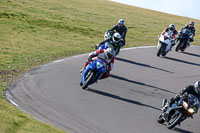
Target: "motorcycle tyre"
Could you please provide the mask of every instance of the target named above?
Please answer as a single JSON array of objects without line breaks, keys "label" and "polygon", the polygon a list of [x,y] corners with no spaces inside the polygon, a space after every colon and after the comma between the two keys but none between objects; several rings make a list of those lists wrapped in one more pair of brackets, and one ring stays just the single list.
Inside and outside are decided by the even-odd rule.
[{"label": "motorcycle tyre", "polygon": [[162,45],[159,49],[157,53],[158,58],[162,52],[163,54],[164,50],[164,45]]},{"label": "motorcycle tyre", "polygon": [[[88,86],[92,81],[90,80],[92,80],[94,75],[95,75],[94,71],[90,70],[87,74],[86,76],[88,75],[88,76],[88,77],[85,82],[86,83],[82,84],[82,89],[86,89]],[[90,75],[89,75],[88,74],[90,71]]]},{"label": "motorcycle tyre", "polygon": [[177,45],[175,50],[177,53],[179,49],[180,51],[181,43],[181,42],[180,39],[177,43]]},{"label": "motorcycle tyre", "polygon": [[187,42],[184,42],[183,46],[180,48],[181,52],[184,52],[187,46]]},{"label": "motorcycle tyre", "polygon": [[171,129],[181,122],[182,117],[183,115],[181,111],[179,114],[179,115],[176,120],[173,121],[172,124],[169,125],[169,121],[167,124],[167,128],[170,129]]},{"label": "motorcycle tyre", "polygon": [[167,52],[163,51],[162,54],[162,56],[164,56],[170,51],[165,51]]}]

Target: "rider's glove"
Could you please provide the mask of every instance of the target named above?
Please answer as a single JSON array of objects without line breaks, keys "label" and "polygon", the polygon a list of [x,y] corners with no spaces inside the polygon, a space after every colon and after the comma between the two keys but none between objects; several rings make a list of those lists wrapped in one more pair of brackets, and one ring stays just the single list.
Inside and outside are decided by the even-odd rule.
[{"label": "rider's glove", "polygon": [[95,45],[95,50],[98,49],[100,45],[98,44]]},{"label": "rider's glove", "polygon": [[176,94],[175,97],[175,99],[178,99],[183,96],[179,94]]},{"label": "rider's glove", "polygon": [[194,41],[193,37],[190,37],[189,41],[192,42]]}]

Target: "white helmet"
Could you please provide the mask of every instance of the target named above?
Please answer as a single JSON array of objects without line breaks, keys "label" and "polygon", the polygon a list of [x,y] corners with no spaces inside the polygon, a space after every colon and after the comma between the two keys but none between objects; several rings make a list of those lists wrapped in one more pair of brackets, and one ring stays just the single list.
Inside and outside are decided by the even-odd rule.
[{"label": "white helmet", "polygon": [[105,56],[109,59],[111,59],[114,55],[115,57],[115,52],[113,48],[107,48],[105,51]]},{"label": "white helmet", "polygon": [[195,92],[198,94],[200,94],[200,81],[196,81],[194,85]]},{"label": "white helmet", "polygon": [[114,43],[118,43],[121,39],[121,35],[118,33],[114,33],[114,36],[113,34],[112,39]]},{"label": "white helmet", "polygon": [[194,27],[195,23],[194,21],[190,21],[189,23],[189,27]]}]

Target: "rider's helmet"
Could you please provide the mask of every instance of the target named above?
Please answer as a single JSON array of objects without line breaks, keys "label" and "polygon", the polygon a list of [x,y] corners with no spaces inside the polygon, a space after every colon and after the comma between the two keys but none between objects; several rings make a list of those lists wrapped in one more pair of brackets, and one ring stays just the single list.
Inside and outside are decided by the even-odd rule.
[{"label": "rider's helmet", "polygon": [[118,20],[118,25],[119,27],[123,27],[125,24],[125,23],[123,19],[119,19],[121,20]]},{"label": "rider's helmet", "polygon": [[115,56],[115,52],[113,48],[107,48],[105,51],[105,56],[109,59],[110,59]]},{"label": "rider's helmet", "polygon": [[120,42],[121,38],[121,35],[118,33],[114,33],[113,37],[112,35],[112,40],[115,44],[116,43]]},{"label": "rider's helmet", "polygon": [[175,25],[174,24],[170,24],[169,27],[170,30],[173,31],[175,30]]},{"label": "rider's helmet", "polygon": [[193,26],[194,28],[195,22],[194,21],[190,21],[188,25],[188,26],[192,28]]},{"label": "rider's helmet", "polygon": [[196,81],[194,85],[194,89],[197,94],[200,94],[200,81]]}]

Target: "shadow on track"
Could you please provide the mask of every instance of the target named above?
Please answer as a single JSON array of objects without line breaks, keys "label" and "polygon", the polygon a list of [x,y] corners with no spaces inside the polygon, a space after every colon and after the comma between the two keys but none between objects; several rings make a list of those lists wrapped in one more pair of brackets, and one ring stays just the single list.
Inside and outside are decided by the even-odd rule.
[{"label": "shadow on track", "polygon": [[169,73],[175,73],[173,72],[159,68],[151,66],[151,65],[140,63],[133,61],[121,58],[117,57],[114,59],[125,62],[132,64],[138,65],[144,67],[146,67],[158,70]]},{"label": "shadow on track", "polygon": [[[186,130],[176,127],[172,128],[171,130],[178,133],[195,133],[187,130]],[[165,124],[163,124],[161,125],[167,126],[166,122]],[[169,128],[169,130],[170,130],[170,129]]]},{"label": "shadow on track", "polygon": [[174,58],[170,57],[163,57],[163,59],[166,59],[174,61],[183,63],[196,66],[200,66],[200,64],[190,62],[179,59]]},{"label": "shadow on track", "polygon": [[87,90],[94,93],[105,96],[119,100],[134,104],[141,106],[147,107],[157,110],[161,111],[159,110],[161,109],[152,106],[141,103],[137,101],[132,100],[124,98],[121,97],[116,95],[105,92],[99,90],[88,88]]},{"label": "shadow on track", "polygon": [[181,129],[182,128],[176,128],[176,127],[172,130],[179,133],[195,133],[190,131],[189,131]]},{"label": "shadow on track", "polygon": [[130,80],[126,78],[111,74],[110,75],[111,78],[115,78],[120,80],[129,82],[135,84],[148,87],[160,90],[170,93],[175,94],[177,93],[164,89],[154,86],[146,84],[141,82]]},{"label": "shadow on track", "polygon": [[192,55],[190,56],[200,57],[200,55],[192,53],[186,52],[182,52],[183,54]]}]

